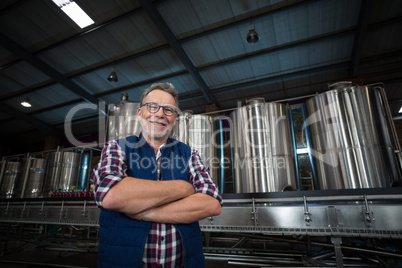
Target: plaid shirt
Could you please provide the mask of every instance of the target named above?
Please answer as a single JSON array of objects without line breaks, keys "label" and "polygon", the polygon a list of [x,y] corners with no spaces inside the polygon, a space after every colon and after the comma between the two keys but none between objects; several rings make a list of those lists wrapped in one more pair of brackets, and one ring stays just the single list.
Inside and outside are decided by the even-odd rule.
[{"label": "plaid shirt", "polygon": [[[183,267],[182,244],[180,234],[172,224],[152,223],[151,229],[148,235],[144,250],[143,263],[143,267],[157,267],[161,264],[165,267]],[[102,200],[110,188],[125,177],[125,172],[127,169],[127,161],[125,153],[115,140],[106,143],[100,160],[93,173],[92,178],[94,184],[95,196],[95,200],[98,206],[102,207]],[[189,173],[190,181],[195,188],[197,193],[203,193],[212,196],[222,203],[222,197],[217,187],[210,176],[208,167],[204,165],[198,152],[193,149],[191,153],[191,158],[189,162]],[[158,165],[158,178],[160,173],[159,167],[162,145],[159,149],[156,158]]]}]

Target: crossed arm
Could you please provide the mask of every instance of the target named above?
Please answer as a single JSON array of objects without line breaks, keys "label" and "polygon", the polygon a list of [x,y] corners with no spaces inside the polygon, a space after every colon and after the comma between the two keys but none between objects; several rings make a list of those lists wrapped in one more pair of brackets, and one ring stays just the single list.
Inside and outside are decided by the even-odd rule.
[{"label": "crossed arm", "polygon": [[201,193],[195,193],[194,187],[190,183],[181,180],[159,181],[146,180],[130,177],[126,177],[110,189],[103,199],[102,204],[105,209],[113,210],[121,212],[134,219],[148,221],[163,223],[191,223],[205,218],[211,216],[219,215],[221,211],[221,206],[218,200],[211,196]]},{"label": "crossed arm", "polygon": [[[194,183],[199,187],[201,193],[196,193],[192,184],[186,181],[180,180],[163,180],[157,181],[128,177],[124,174],[127,166],[125,153],[115,141],[111,141],[104,147],[102,159],[94,171],[93,178],[95,182],[99,205],[106,209],[121,212],[134,219],[148,221],[163,223],[191,223],[205,218],[210,216],[219,215],[221,211],[221,205],[218,199],[209,194],[209,186],[216,189],[209,175],[202,175],[200,174],[207,171],[202,163],[200,158],[195,157],[192,161],[193,166],[190,170],[193,178],[197,177]],[[194,152],[196,157],[199,154]],[[217,192],[212,193],[215,196]]]}]

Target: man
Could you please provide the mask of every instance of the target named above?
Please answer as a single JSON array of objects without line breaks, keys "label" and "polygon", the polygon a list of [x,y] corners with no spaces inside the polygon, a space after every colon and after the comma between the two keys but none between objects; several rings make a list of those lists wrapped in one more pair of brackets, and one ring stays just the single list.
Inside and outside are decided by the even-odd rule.
[{"label": "man", "polygon": [[199,153],[188,146],[168,137],[176,121],[178,107],[178,93],[171,83],[157,83],[146,89],[142,95],[137,115],[141,123],[142,131],[140,135],[106,143],[99,164],[94,168],[93,178],[95,189],[95,200],[101,208],[98,259],[98,267],[205,267],[202,249],[202,237],[198,221],[207,217],[220,214],[222,197],[209,174],[208,168],[202,163]]}]

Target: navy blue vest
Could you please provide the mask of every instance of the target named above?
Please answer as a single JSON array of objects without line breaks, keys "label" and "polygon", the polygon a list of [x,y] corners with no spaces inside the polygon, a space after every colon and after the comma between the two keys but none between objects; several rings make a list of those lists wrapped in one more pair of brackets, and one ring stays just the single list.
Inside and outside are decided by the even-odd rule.
[{"label": "navy blue vest", "polygon": [[[101,209],[99,221],[100,225],[98,256],[98,267],[106,268],[113,267],[142,267],[142,258],[147,235],[151,227],[151,222],[133,220],[122,213]],[[126,172],[128,176],[144,179],[157,180],[157,172],[156,159],[154,150],[145,140],[140,133],[140,137],[132,136],[117,141],[126,153],[128,168]],[[191,156],[191,148],[185,144],[169,138],[162,152],[160,167],[162,180],[177,180],[177,179],[189,181],[189,175],[188,162]],[[202,236],[198,222],[190,224],[176,224],[175,226],[179,232],[182,238],[184,253],[184,263],[185,267],[205,267],[202,246]]]}]

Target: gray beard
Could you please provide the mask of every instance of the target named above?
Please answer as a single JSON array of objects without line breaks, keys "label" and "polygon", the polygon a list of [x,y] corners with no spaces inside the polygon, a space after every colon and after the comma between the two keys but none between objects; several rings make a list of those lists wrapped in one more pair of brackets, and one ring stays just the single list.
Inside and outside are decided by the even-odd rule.
[{"label": "gray beard", "polygon": [[152,139],[159,140],[161,140],[165,138],[170,134],[171,130],[172,129],[166,128],[166,129],[163,133],[159,134],[156,134],[150,131],[149,126],[148,128],[147,120],[143,118],[140,118],[140,122],[142,129],[147,135],[148,136]]}]

